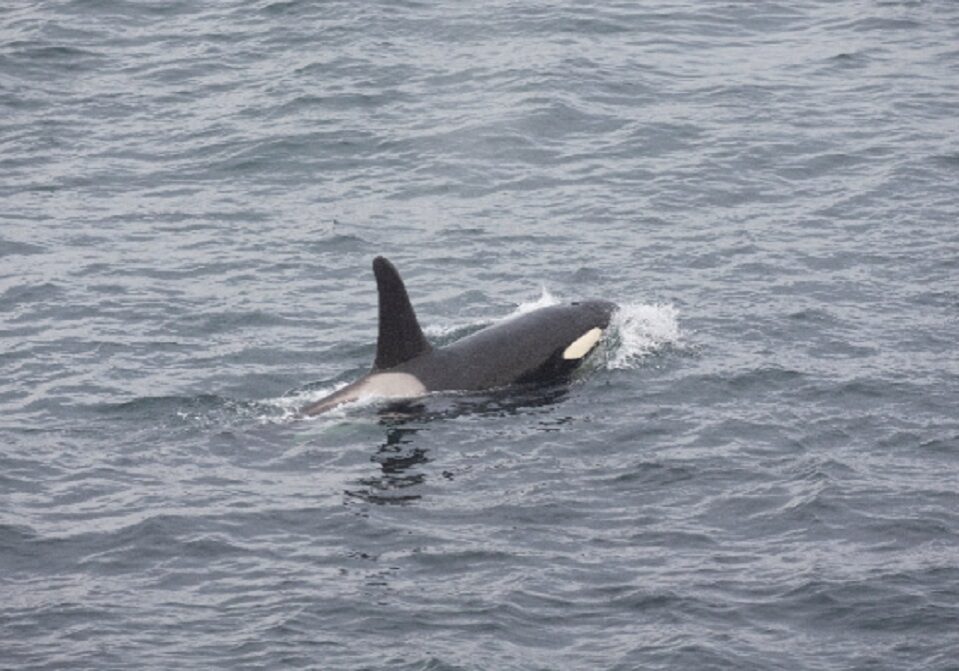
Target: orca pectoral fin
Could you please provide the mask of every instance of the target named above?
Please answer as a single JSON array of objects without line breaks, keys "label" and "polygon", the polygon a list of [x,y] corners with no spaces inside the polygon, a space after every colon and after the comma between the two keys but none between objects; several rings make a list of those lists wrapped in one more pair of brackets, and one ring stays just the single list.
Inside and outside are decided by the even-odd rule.
[{"label": "orca pectoral fin", "polygon": [[385,370],[401,364],[433,349],[422,332],[401,277],[392,263],[383,257],[376,257],[373,262],[373,268],[377,283],[379,302],[379,330],[374,370]]}]

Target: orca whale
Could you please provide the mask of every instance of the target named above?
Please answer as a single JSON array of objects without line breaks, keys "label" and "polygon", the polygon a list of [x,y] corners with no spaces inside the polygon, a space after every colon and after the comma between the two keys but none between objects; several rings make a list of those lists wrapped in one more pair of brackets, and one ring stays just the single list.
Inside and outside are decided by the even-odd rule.
[{"label": "orca whale", "polygon": [[598,345],[617,305],[607,301],[592,300],[541,308],[488,327],[444,347],[434,348],[424,336],[399,273],[390,261],[381,256],[374,259],[373,268],[378,290],[379,326],[376,354],[372,370],[357,381],[303,408],[304,415],[315,415],[362,397],[373,396],[397,399],[417,398],[433,391],[475,391],[500,388],[515,384],[550,382],[565,379]]}]

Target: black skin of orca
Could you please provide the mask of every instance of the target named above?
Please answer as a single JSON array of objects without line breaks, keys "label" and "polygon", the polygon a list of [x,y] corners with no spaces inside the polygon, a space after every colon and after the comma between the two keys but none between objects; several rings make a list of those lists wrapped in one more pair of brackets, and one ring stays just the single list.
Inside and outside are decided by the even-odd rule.
[{"label": "black skin of orca", "polygon": [[606,329],[617,306],[605,300],[590,300],[542,308],[488,327],[442,348],[434,348],[423,335],[403,282],[393,264],[382,256],[373,261],[379,296],[379,329],[376,359],[369,375],[341,390],[302,409],[305,415],[317,414],[349,400],[349,392],[378,373],[405,373],[413,376],[429,391],[475,391],[501,388],[509,385],[563,381],[587,356],[564,360],[563,354],[567,347],[594,328]]}]

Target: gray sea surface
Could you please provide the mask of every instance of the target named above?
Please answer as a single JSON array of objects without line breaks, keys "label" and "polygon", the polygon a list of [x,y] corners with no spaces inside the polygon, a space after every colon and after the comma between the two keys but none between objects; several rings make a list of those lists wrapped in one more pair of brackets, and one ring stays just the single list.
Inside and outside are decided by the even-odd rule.
[{"label": "gray sea surface", "polygon": [[[954,0],[543,2],[14,0],[0,7],[0,667],[12,669],[959,669],[959,3]],[[399,408],[371,399],[308,421],[295,411],[369,370],[376,342],[376,293],[369,262],[381,253],[398,265],[429,337],[441,344],[535,306],[598,296],[622,306],[602,350],[570,385],[483,395],[436,394]]]}]

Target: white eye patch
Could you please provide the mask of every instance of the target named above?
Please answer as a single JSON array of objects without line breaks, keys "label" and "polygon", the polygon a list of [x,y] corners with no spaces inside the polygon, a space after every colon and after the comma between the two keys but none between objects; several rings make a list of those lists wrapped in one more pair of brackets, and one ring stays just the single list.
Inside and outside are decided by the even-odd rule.
[{"label": "white eye patch", "polygon": [[603,332],[600,328],[594,327],[578,338],[565,349],[562,356],[566,360],[573,360],[582,358],[589,353],[599,340]]}]

